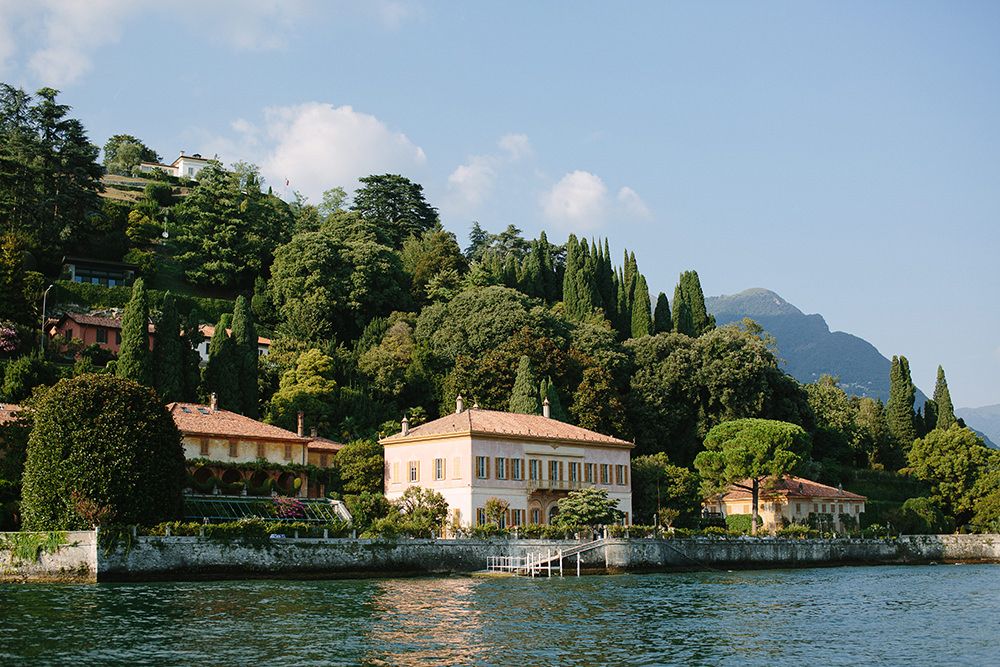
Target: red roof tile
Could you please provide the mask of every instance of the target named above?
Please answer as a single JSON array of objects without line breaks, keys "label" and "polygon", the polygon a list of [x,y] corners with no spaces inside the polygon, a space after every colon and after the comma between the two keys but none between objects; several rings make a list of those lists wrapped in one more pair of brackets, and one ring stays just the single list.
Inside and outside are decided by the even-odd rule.
[{"label": "red roof tile", "polygon": [[454,413],[410,429],[407,436],[399,433],[380,440],[386,445],[428,437],[471,434],[535,440],[551,440],[575,442],[583,444],[606,445],[633,448],[633,444],[626,441],[539,415],[520,414],[471,408],[459,413]]},{"label": "red roof tile", "polygon": [[[775,481],[773,485],[766,482],[762,484],[761,497],[778,495],[790,498],[812,498],[816,497],[829,498],[841,498],[851,500],[866,500],[867,497],[800,477],[788,476]],[[752,497],[752,492],[734,486],[723,496],[723,500],[733,500],[748,499]],[[749,487],[752,482],[748,479],[740,483]]]},{"label": "red roof tile", "polygon": [[[215,332],[215,327],[207,324],[199,325],[199,331],[204,335],[206,339],[211,339]],[[271,342],[269,338],[258,336],[258,345],[270,346]],[[227,334],[231,335],[232,331],[231,328],[227,328]]]},{"label": "red roof tile", "polygon": [[225,410],[217,410],[213,412],[209,406],[191,403],[171,403],[167,406],[179,430],[185,435],[194,435],[206,437],[239,438],[300,443],[306,443],[310,439],[301,437],[293,432]]},{"label": "red roof tile", "polygon": [[336,453],[346,445],[323,437],[311,437],[308,447],[308,451],[314,451],[324,453]]}]

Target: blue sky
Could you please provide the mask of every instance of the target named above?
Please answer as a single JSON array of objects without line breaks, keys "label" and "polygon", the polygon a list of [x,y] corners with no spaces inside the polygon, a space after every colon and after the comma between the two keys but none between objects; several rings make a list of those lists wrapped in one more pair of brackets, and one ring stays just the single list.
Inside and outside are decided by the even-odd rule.
[{"label": "blue sky", "polygon": [[554,241],[572,233],[610,237],[615,253],[633,248],[652,290],[671,293],[679,271],[697,268],[707,294],[733,293],[749,287],[770,287],[806,312],[822,312],[832,328],[863,336],[887,355],[907,354],[916,384],[930,392],[937,364],[944,364],[957,406],[1000,403],[1000,272],[996,258],[1000,242],[1000,5],[988,2],[768,3],[476,3],[219,0],[199,3],[165,3],[142,0],[36,1],[0,0],[0,79],[30,88],[58,87],[99,144],[118,131],[136,134],[169,160],[182,150],[255,162],[280,194],[285,182],[314,199],[329,186],[353,187],[355,177],[393,170],[421,182],[445,222],[463,241],[473,219],[495,231],[513,222],[532,237],[544,228]]}]

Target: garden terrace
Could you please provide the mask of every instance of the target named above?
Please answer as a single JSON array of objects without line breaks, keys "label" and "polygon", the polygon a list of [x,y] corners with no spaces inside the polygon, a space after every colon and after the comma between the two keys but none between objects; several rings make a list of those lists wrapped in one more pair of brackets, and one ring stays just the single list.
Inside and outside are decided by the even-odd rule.
[{"label": "garden terrace", "polygon": [[257,518],[275,521],[300,522],[320,524],[328,524],[340,521],[349,522],[352,517],[341,502],[322,499],[297,499],[284,497],[264,498],[257,498],[238,496],[187,496],[184,500],[184,519],[192,521],[227,522],[243,519]]}]

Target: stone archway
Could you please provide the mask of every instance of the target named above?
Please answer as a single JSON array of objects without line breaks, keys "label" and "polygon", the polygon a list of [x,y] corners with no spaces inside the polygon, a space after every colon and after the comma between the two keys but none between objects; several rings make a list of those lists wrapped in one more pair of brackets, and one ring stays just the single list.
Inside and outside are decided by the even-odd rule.
[{"label": "stone archway", "polygon": [[549,507],[547,511],[547,523],[551,526],[554,522],[559,512],[558,504],[554,502]]}]

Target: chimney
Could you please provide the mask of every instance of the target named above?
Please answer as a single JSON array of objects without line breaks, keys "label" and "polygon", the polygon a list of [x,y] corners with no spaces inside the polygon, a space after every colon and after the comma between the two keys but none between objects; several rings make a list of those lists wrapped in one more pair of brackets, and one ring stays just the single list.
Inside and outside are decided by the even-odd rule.
[{"label": "chimney", "polygon": [[409,432],[409,422],[405,414],[401,422],[402,432],[402,436],[407,436]]},{"label": "chimney", "polygon": [[318,437],[318,429],[316,426],[312,426],[310,430],[310,436],[314,439]]},{"label": "chimney", "polygon": [[303,410],[298,412],[297,435],[300,437],[304,437],[305,433],[304,418],[304,414]]},{"label": "chimney", "polygon": [[211,412],[216,412],[218,408],[217,399],[217,395],[214,391],[210,397],[210,408]]},{"label": "chimney", "polygon": [[464,408],[464,401],[460,393],[456,398],[456,414],[462,413]]},{"label": "chimney", "polygon": [[550,418],[550,403],[547,397],[543,400],[542,407],[542,415],[546,418]]}]

